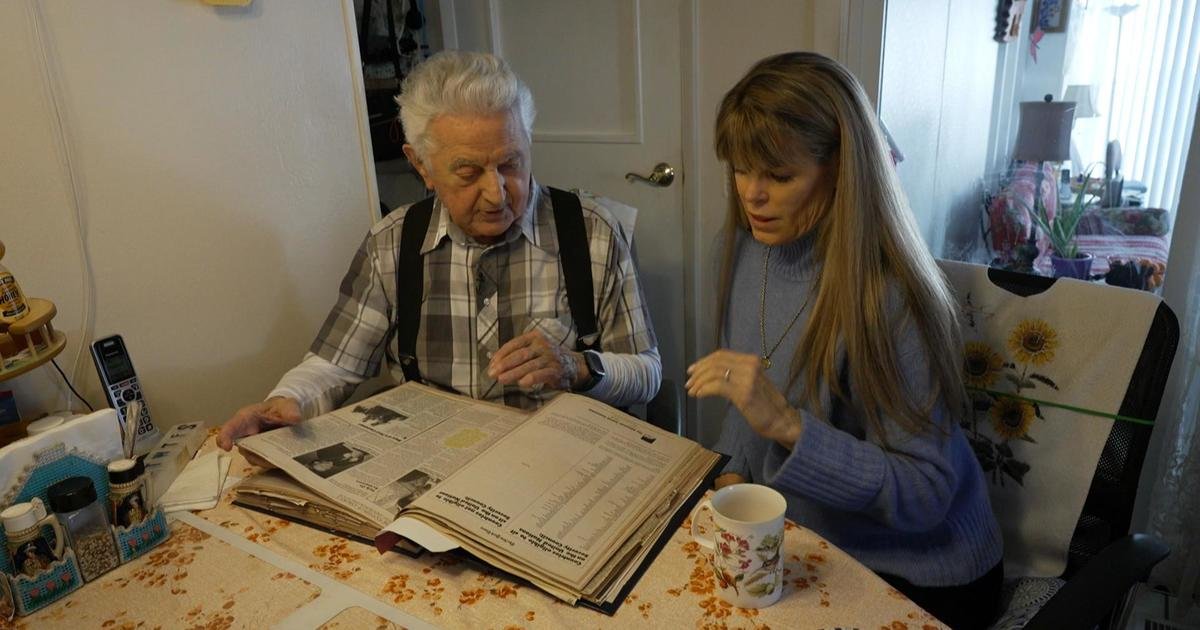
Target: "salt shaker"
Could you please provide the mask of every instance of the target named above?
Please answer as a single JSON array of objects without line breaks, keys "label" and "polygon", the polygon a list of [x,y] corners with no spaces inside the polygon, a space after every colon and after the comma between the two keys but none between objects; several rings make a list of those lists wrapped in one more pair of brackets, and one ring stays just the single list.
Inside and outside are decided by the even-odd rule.
[{"label": "salt shaker", "polygon": [[108,464],[110,516],[113,526],[127,528],[142,523],[148,515],[148,510],[143,480],[144,464],[140,459],[117,459]]},{"label": "salt shaker", "polygon": [[119,553],[103,506],[98,502],[95,488],[91,479],[83,476],[69,477],[49,487],[46,492],[50,505],[66,532],[79,564],[80,573],[85,581],[90,581],[120,564]]}]

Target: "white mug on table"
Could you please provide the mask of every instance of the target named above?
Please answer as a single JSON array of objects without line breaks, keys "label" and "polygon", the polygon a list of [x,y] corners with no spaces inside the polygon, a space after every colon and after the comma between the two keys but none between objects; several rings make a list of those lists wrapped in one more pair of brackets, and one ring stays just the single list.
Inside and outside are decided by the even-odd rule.
[{"label": "white mug on table", "polygon": [[[745,608],[764,608],[778,601],[782,591],[782,550],[786,501],[780,493],[766,486],[743,483],[723,487],[701,503],[692,518],[691,533],[696,542],[712,553],[712,566],[720,598],[733,605]],[[697,532],[702,513],[707,509],[711,514],[711,528],[703,534]]]}]

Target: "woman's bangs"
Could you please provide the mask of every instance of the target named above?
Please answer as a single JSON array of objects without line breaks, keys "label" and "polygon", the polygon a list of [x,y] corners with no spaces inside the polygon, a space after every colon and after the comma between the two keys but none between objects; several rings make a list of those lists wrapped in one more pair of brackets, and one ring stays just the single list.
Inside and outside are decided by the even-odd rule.
[{"label": "woman's bangs", "polygon": [[779,117],[766,114],[756,109],[747,108],[727,115],[717,129],[716,151],[719,158],[738,170],[763,171],[783,166],[787,157],[793,153],[794,144],[794,132],[782,125]]}]

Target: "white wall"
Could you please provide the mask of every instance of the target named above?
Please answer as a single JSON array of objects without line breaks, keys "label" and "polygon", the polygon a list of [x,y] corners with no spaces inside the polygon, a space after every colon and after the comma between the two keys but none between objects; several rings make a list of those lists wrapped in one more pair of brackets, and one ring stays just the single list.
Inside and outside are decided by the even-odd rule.
[{"label": "white wall", "polygon": [[948,0],[889,0],[887,10],[880,113],[907,159],[898,168],[899,175],[930,250],[937,256],[959,256],[977,240],[979,211],[978,179],[987,169],[988,134],[991,117],[997,43],[990,39],[994,27],[995,3],[952,2]]},{"label": "white wall", "polygon": [[[238,406],[261,398],[288,366],[299,360],[336,295],[338,283],[376,208],[374,176],[358,120],[363,116],[353,16],[342,2],[327,0],[255,0],[248,8],[214,8],[198,1],[99,3],[41,0],[0,3],[0,201],[0,224],[8,251],[5,261],[29,295],[50,298],[59,306],[56,324],[70,340],[58,363],[69,371],[78,349],[92,338],[83,322],[81,251],[74,234],[71,171],[77,181],[79,208],[94,274],[95,336],[116,332],[125,337],[156,421],[163,426],[194,419],[219,424]],[[65,407],[66,398],[55,372],[49,366],[0,385],[15,390],[24,415]],[[74,375],[93,405],[104,401],[86,350]],[[53,112],[58,101],[69,153],[60,144]],[[49,65],[44,64],[36,27],[39,22]]]},{"label": "white wall", "polygon": [[[836,57],[839,51],[841,3],[824,1],[766,0],[754,3],[751,11],[743,4],[710,0],[700,0],[694,4],[691,72],[694,86],[685,86],[685,92],[694,95],[688,122],[692,129],[683,136],[694,138],[694,144],[685,148],[685,209],[691,215],[692,277],[689,283],[696,297],[689,355],[693,361],[715,350],[715,319],[716,277],[713,272],[720,252],[712,246],[727,212],[724,169],[713,152],[713,127],[720,100],[753,63],[769,55],[793,50],[809,50]],[[709,445],[718,437],[726,404],[712,399],[698,403],[688,399],[690,434]]]}]

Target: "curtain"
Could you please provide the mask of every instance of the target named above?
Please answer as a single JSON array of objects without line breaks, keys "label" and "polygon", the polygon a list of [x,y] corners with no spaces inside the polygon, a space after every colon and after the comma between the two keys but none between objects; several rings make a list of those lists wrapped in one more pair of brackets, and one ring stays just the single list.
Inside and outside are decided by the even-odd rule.
[{"label": "curtain", "polygon": [[1077,120],[1075,136],[1083,166],[1103,164],[1107,140],[1118,139],[1123,149],[1122,173],[1127,180],[1138,180],[1147,185],[1145,205],[1175,211],[1200,88],[1200,0],[1093,0],[1077,8],[1074,19],[1079,29],[1072,28],[1072,44],[1064,83],[1096,86],[1097,117]]},{"label": "curtain", "polygon": [[[1143,471],[1139,503],[1139,514],[1135,515],[1135,530],[1145,530],[1167,540],[1172,554],[1156,568],[1152,582],[1166,585],[1176,593],[1185,588],[1184,598],[1193,599],[1197,576],[1200,572],[1200,476],[1200,251],[1200,138],[1200,129],[1193,126],[1192,131],[1183,141],[1193,147],[1181,172],[1185,175],[1180,197],[1181,208],[1174,232],[1163,296],[1180,320],[1180,341]],[[1149,496],[1143,504],[1143,495]]]},{"label": "curtain", "polygon": [[[1200,530],[1200,434],[1197,430],[1197,418],[1200,414],[1200,353],[1195,344],[1200,335],[1200,310],[1193,302],[1186,313],[1181,313],[1181,340],[1171,376],[1179,385],[1171,390],[1160,410],[1157,432],[1161,432],[1161,456],[1146,469],[1157,468],[1149,509],[1149,531],[1164,539],[1171,548],[1171,555],[1155,570],[1154,581],[1166,585],[1177,593],[1183,585],[1194,582],[1200,567],[1200,548],[1197,544],[1197,534]],[[1192,269],[1188,283],[1193,295],[1200,296],[1200,272]]]}]

